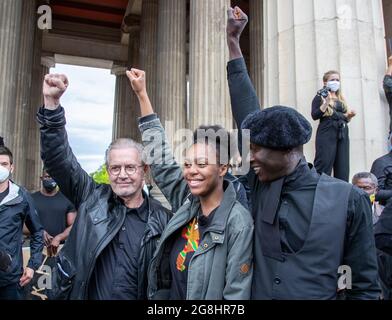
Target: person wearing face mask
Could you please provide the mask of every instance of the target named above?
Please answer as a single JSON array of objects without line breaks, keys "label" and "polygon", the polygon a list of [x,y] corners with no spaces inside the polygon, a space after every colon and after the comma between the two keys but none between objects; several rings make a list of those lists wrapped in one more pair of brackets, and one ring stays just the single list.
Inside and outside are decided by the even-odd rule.
[{"label": "person wearing face mask", "polygon": [[[371,200],[373,212],[373,223],[376,234],[379,227],[377,224],[379,222],[384,210],[384,206],[380,205],[381,204],[377,201],[378,185],[378,181],[374,174],[367,172],[356,173],[352,179],[352,184],[356,186],[361,189],[368,194]],[[387,300],[392,300],[392,256],[378,249],[377,254],[379,280],[382,291],[382,299]],[[389,207],[386,214],[388,215]]]},{"label": "person wearing face mask", "polygon": [[[13,160],[13,156],[10,150],[4,146],[0,146],[0,248],[11,258],[11,262],[6,271],[0,270],[0,300],[16,300],[23,299],[24,294],[23,290],[32,280],[35,272],[40,266],[42,262],[42,251],[44,243],[43,238],[43,229],[41,225],[32,200],[27,191],[10,180],[10,176],[14,169]],[[22,239],[22,232],[24,223],[31,234],[30,248],[31,256],[26,266],[23,270]]]},{"label": "person wearing face mask", "polygon": [[352,179],[352,184],[356,186],[361,189],[369,195],[372,206],[373,218],[373,225],[375,225],[379,219],[384,208],[377,200],[378,186],[378,181],[375,175],[371,173],[367,172],[361,172],[354,175]]},{"label": "person wearing face mask", "polygon": [[356,114],[354,110],[349,109],[341,91],[340,76],[339,72],[331,70],[324,74],[323,79],[325,92],[329,94],[325,97],[321,94],[317,94],[313,100],[312,105],[312,116],[313,120],[321,120],[317,131],[316,140],[316,154],[314,162],[315,167],[318,172],[330,175],[334,172],[334,177],[349,182],[349,131],[347,125]]},{"label": "person wearing face mask", "polygon": [[49,257],[56,255],[56,254],[61,243],[62,245],[68,237],[75,219],[76,217],[76,210],[74,206],[58,189],[57,184],[44,168],[43,168],[41,179],[41,190],[32,194],[35,206],[41,222],[44,228],[44,239],[47,252]]}]

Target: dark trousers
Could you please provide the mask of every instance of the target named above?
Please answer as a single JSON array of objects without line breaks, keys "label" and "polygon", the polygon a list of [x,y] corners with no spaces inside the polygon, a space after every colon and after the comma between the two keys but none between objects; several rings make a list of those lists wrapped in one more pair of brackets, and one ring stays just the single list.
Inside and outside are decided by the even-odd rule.
[{"label": "dark trousers", "polygon": [[321,122],[318,128],[316,138],[316,154],[314,164],[316,169],[320,174],[324,173],[331,176],[333,168],[335,178],[348,182],[349,180],[349,161],[350,163],[349,154],[350,149],[349,142],[349,131],[346,123],[340,122],[333,120],[326,120]]},{"label": "dark trousers", "polygon": [[23,288],[20,287],[19,283],[15,283],[4,287],[0,287],[0,300],[22,300],[23,298]]}]

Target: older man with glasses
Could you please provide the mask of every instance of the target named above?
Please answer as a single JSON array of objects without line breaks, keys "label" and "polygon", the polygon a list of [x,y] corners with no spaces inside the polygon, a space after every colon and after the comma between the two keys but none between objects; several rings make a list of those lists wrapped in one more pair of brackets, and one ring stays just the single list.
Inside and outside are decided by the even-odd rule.
[{"label": "older man with glasses", "polygon": [[171,215],[161,204],[143,192],[144,178],[147,167],[143,160],[143,147],[131,139],[120,139],[112,143],[106,151],[106,164],[109,175],[110,185],[98,185],[80,166],[69,145],[65,125],[64,109],[60,105],[60,98],[69,85],[66,75],[46,75],[43,86],[44,106],[39,110],[37,117],[41,127],[41,154],[48,172],[58,184],[61,190],[76,207],[78,215],[68,239],[58,257],[53,279],[53,288],[48,294],[53,299],[129,300],[145,299],[147,286],[147,269],[156,247],[157,242]]}]

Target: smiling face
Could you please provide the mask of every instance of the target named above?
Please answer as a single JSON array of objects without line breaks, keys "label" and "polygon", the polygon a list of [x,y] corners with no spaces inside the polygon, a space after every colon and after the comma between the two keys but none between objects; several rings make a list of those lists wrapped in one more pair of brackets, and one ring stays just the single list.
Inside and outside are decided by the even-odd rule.
[{"label": "smiling face", "polygon": [[187,151],[186,158],[184,162],[183,171],[184,178],[187,182],[193,196],[205,197],[212,193],[215,189],[223,184],[223,178],[227,172],[229,166],[217,164],[217,153],[214,147],[207,144],[200,143],[196,143]]},{"label": "smiling face", "polygon": [[108,169],[110,184],[115,194],[121,198],[129,198],[134,196],[141,192],[144,184],[144,175],[147,167],[142,164],[142,160],[140,154],[136,148],[116,148],[111,150],[110,151],[108,157]]},{"label": "smiling face", "polygon": [[286,175],[288,171],[292,166],[292,161],[290,157],[290,151],[283,151],[266,148],[261,146],[257,145],[251,143],[250,148],[250,164],[252,169],[254,170],[260,181],[265,182],[270,182],[278,179]]}]

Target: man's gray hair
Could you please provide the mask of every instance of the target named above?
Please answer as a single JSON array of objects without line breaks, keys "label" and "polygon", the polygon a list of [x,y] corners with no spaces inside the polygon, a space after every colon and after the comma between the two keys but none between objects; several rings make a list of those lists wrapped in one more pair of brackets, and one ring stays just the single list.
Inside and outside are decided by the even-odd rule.
[{"label": "man's gray hair", "polygon": [[105,153],[105,163],[107,167],[109,163],[109,155],[111,150],[116,149],[123,149],[132,148],[136,149],[139,155],[143,165],[145,164],[144,155],[144,150],[143,146],[139,143],[129,138],[121,138],[112,142],[107,149]]},{"label": "man's gray hair", "polygon": [[373,174],[369,172],[362,172],[355,174],[353,178],[352,179],[352,184],[355,185],[357,184],[358,180],[363,179],[371,179],[373,184],[376,186],[374,187],[378,187],[378,181],[377,177]]}]

